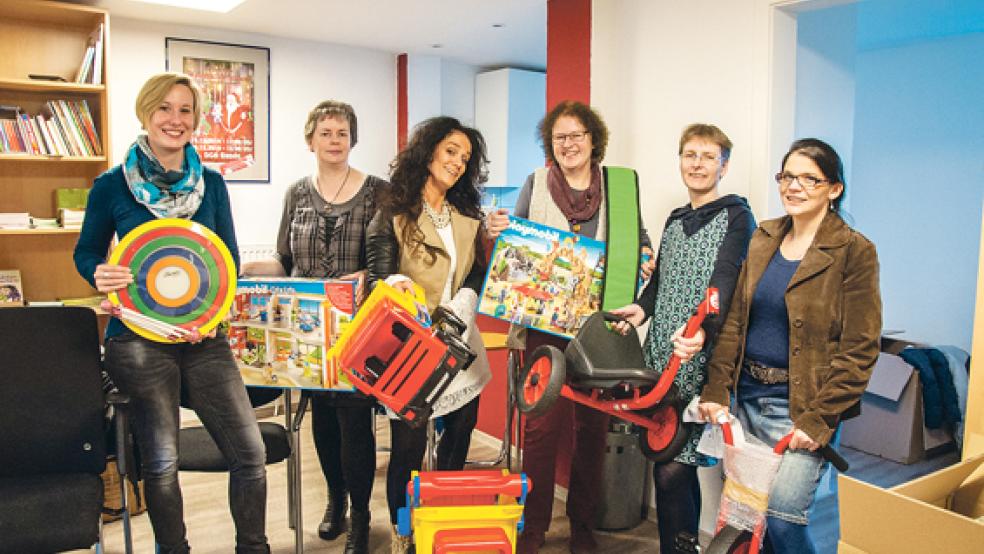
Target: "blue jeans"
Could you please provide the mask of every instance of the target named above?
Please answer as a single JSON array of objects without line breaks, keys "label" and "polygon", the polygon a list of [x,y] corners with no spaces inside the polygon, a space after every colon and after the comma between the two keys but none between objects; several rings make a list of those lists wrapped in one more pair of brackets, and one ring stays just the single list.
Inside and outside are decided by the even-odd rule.
[{"label": "blue jeans", "polygon": [[157,543],[164,552],[185,552],[188,548],[183,517],[183,502],[178,480],[178,450],[179,406],[182,391],[225,457],[230,468],[229,500],[236,531],[236,553],[269,552],[265,531],[266,489],[265,449],[253,411],[227,341],[221,336],[193,344],[165,344],[149,341],[128,331],[107,340],[105,366],[120,391],[130,396],[130,413],[135,437],[140,450],[142,471],[149,514]]}]

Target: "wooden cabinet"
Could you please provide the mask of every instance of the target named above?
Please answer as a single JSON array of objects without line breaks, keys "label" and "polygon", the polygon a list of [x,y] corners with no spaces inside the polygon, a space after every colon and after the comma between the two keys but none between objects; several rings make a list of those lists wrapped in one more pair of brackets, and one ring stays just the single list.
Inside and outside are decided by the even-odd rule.
[{"label": "wooden cabinet", "polygon": [[[87,101],[104,155],[110,153],[108,99],[108,90],[105,84],[78,84],[73,82],[81,64],[90,35],[102,25],[102,83],[107,83],[109,20],[108,12],[90,7],[35,0],[4,0],[0,5],[0,99],[0,105],[15,106],[32,116],[43,112],[46,102],[54,100]],[[76,272],[72,254],[79,230],[0,230],[0,269],[20,269],[26,300],[39,301],[91,295],[96,293]],[[55,218],[55,189],[90,186],[97,176],[109,168],[109,156],[69,156],[65,157],[0,153],[0,212],[28,212],[33,216]],[[62,77],[66,82],[30,79],[31,74]]]}]

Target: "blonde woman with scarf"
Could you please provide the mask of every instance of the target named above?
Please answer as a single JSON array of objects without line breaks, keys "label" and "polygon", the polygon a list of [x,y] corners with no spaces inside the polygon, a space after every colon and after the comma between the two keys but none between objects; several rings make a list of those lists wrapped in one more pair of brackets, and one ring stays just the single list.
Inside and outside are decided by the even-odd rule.
[{"label": "blonde woman with scarf", "polygon": [[[229,503],[236,530],[236,553],[269,553],[265,529],[266,492],[265,449],[249,399],[226,338],[213,333],[194,342],[162,344],[137,336],[113,316],[106,329],[105,367],[118,388],[129,396],[134,432],[141,454],[141,467],[151,523],[159,553],[189,553],[177,467],[180,395],[184,389],[189,402],[210,433],[230,466]],[[153,75],[143,86],[136,100],[136,112],[145,132],[131,146],[123,163],[97,178],[89,195],[85,219],[74,254],[78,272],[103,294],[126,288],[134,279],[129,267],[106,263],[106,255],[114,235],[122,237],[137,226],[157,218],[185,218],[212,229],[228,247],[238,267],[238,250],[227,188],[219,173],[204,167],[190,140],[201,119],[202,95],[189,76],[175,73]]]}]

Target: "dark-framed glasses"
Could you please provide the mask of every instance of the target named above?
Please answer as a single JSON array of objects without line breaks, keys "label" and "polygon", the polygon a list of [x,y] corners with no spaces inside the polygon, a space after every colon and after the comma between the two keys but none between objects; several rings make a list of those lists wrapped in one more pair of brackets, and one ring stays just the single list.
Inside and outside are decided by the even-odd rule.
[{"label": "dark-framed glasses", "polygon": [[557,145],[563,145],[569,138],[574,143],[582,143],[590,132],[588,131],[580,131],[578,132],[574,132],[563,134],[553,134],[552,139],[553,143]]},{"label": "dark-framed glasses", "polygon": [[698,163],[703,164],[705,163],[710,164],[719,160],[720,156],[707,152],[688,151],[681,152],[680,158],[687,163],[692,164]]},{"label": "dark-framed glasses", "polygon": [[776,182],[784,189],[789,188],[794,181],[798,182],[801,187],[808,191],[813,191],[825,184],[829,184],[831,181],[809,174],[794,175],[786,172],[780,172],[775,175]]}]

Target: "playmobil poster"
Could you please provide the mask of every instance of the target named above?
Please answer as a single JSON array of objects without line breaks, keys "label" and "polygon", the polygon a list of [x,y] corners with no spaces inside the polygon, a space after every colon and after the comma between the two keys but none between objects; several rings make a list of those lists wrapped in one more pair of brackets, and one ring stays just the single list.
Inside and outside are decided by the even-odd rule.
[{"label": "playmobil poster", "polygon": [[352,320],[354,313],[355,283],[351,281],[282,278],[278,279],[239,279],[232,311],[232,319],[227,333],[230,345],[246,385],[310,389],[327,389],[349,391],[353,389],[335,361],[326,359],[326,353]]},{"label": "playmobil poster", "polygon": [[509,226],[499,237],[494,248],[478,310],[482,314],[568,338],[573,337],[584,320],[599,309],[604,271],[605,243],[568,232],[511,216]]}]

